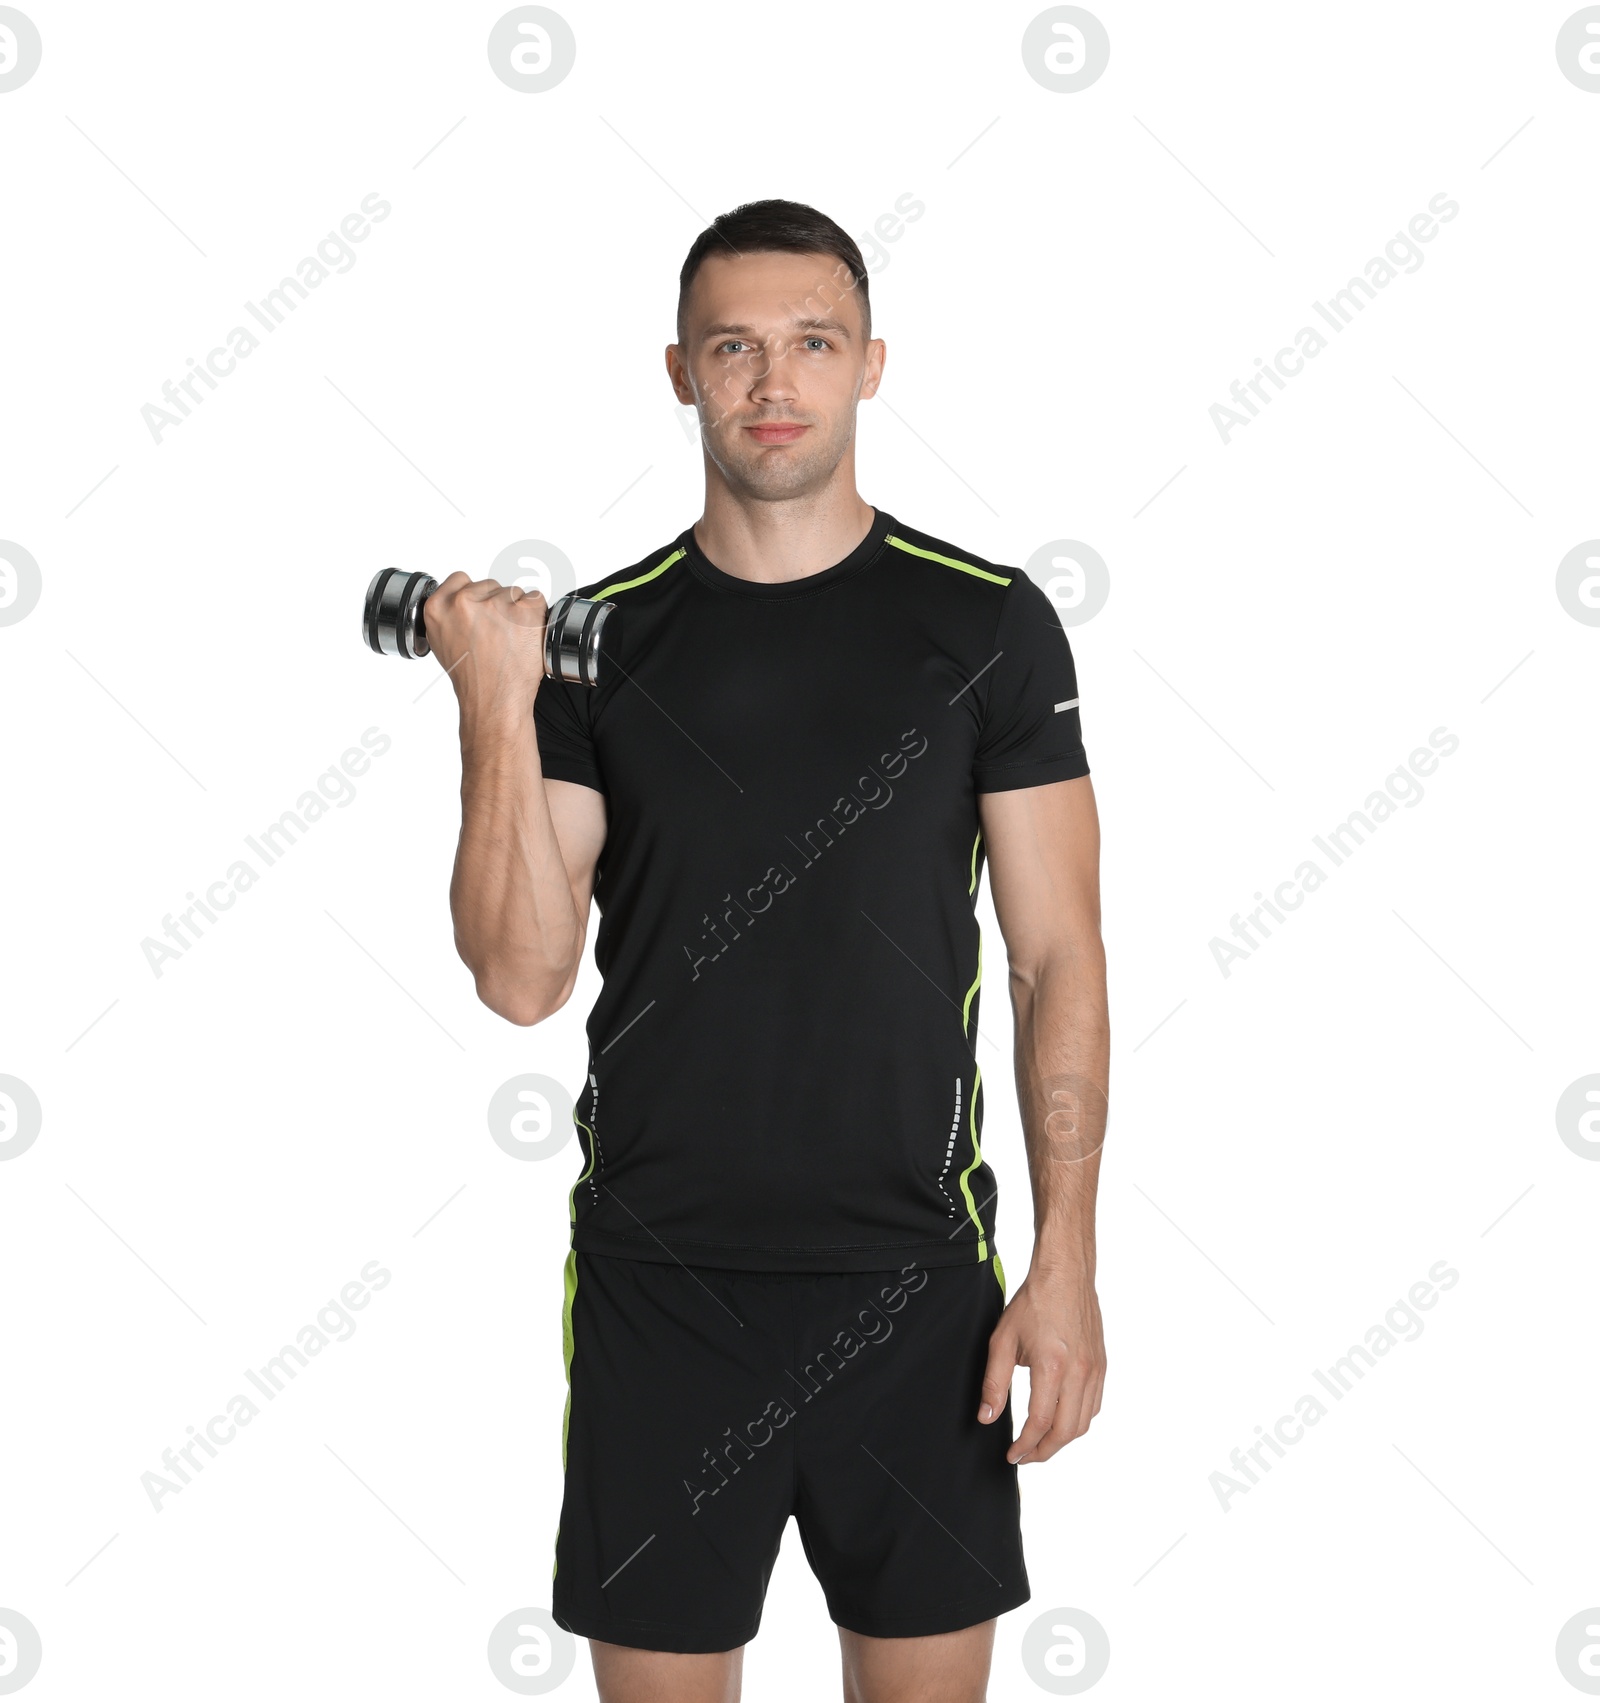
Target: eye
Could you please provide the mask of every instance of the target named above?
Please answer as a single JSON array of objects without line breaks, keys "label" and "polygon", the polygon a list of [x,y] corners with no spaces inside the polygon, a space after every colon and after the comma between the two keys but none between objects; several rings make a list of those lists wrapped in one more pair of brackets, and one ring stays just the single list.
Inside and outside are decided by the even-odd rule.
[{"label": "eye", "polygon": [[723,353],[729,351],[735,344],[742,343],[743,339],[729,339],[718,346],[716,353]]},{"label": "eye", "polygon": [[829,347],[826,339],[820,336],[810,336],[805,341],[808,347],[813,346],[818,348],[825,349]]}]

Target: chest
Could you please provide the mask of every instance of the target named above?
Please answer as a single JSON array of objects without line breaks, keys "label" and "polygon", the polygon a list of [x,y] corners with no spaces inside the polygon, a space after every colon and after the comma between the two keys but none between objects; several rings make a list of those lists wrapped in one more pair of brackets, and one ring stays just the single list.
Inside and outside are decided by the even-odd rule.
[{"label": "chest", "polygon": [[636,623],[622,658],[625,675],[596,711],[593,734],[615,819],[730,831],[745,821],[768,827],[835,810],[883,811],[892,799],[916,795],[922,828],[971,808],[970,772],[979,719],[982,663],[962,636],[943,633],[911,612],[887,610],[871,599],[829,596],[761,602],[717,598],[657,612],[654,620]]}]

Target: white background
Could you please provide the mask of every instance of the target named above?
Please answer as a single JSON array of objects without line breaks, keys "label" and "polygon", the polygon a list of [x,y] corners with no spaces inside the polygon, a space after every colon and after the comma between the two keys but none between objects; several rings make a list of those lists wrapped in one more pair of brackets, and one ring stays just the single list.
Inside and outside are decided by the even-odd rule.
[{"label": "white background", "polygon": [[[710,216],[767,194],[810,201],[860,235],[907,193],[926,209],[877,259],[870,289],[888,374],[859,421],[862,494],[911,524],[1005,564],[1063,537],[1089,542],[1110,566],[1107,606],[1072,634],[1100,811],[1114,1048],[1098,1269],[1111,1368],[1089,1435],[1022,1476],[1032,1602],[999,1623],[992,1696],[1030,1698],[1021,1637],[1050,1609],[1094,1615],[1112,1641],[1101,1696],[1564,1698],[1556,1633],[1594,1601],[1593,1215],[1600,1174],[1557,1138],[1556,1099],[1599,1065],[1594,880],[1598,629],[1571,618],[1554,593],[1557,561],[1597,533],[1594,310],[1599,99],[1561,75],[1553,48],[1572,4],[1095,5],[1112,43],[1105,76],[1070,95],[1027,76],[1019,46],[1037,5],[796,8],[562,3],[579,51],[559,88],[519,94],[491,74],[484,44],[504,5],[57,6],[29,0],[43,64],[0,103],[5,323],[1,530],[40,563],[39,606],[0,634],[7,825],[1,1066],[40,1097],[41,1136],[0,1173],[1,1606],[28,1616],[45,1648],[29,1697],[502,1697],[484,1650],[496,1621],[547,1596],[560,1481],[561,1270],[577,1149],[519,1164],[488,1138],[489,1095],[525,1070],[579,1085],[593,965],[557,1018],[521,1031],[481,1007],[453,950],[446,896],[458,820],[454,700],[435,669],[365,652],[356,607],[377,566],[480,572],[514,539],[551,539],[591,581],[669,540],[700,511],[700,461],[663,376],[679,264]],[[333,1347],[157,1514],[140,1481],[372,1259],[394,1279]],[[1224,445],[1208,413],[1441,191],[1461,212],[1253,424]],[[374,190],[394,209],[335,275],[158,445],[139,414]],[[1441,1258],[1461,1281],[1265,1479],[1223,1511],[1209,1482]],[[373,726],[393,747],[184,957],[155,976],[140,947]],[[1223,976],[1209,946],[1442,726],[1460,748],[1256,953]],[[745,1672],[749,1699],[832,1695],[833,1630],[791,1527]],[[999,1241],[1013,1285],[1026,1273],[1030,1217],[998,938],[986,896],[988,1156],[1001,1178]],[[562,1694],[594,1695],[584,1652]]]}]

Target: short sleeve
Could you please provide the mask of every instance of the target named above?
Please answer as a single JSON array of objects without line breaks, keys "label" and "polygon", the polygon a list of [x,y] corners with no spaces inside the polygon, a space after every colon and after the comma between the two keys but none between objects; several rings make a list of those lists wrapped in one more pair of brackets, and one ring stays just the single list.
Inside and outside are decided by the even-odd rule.
[{"label": "short sleeve", "polygon": [[546,778],[584,785],[604,794],[607,790],[598,762],[589,721],[590,703],[583,700],[585,695],[592,699],[593,689],[544,676],[539,683],[534,706],[535,731],[542,773]]},{"label": "short sleeve", "polygon": [[973,766],[975,788],[980,793],[1019,789],[1084,776],[1090,772],[1083,744],[1075,667],[1067,636],[1049,599],[1033,581],[1018,571],[1004,596],[993,648],[998,654],[987,674],[989,683]]}]

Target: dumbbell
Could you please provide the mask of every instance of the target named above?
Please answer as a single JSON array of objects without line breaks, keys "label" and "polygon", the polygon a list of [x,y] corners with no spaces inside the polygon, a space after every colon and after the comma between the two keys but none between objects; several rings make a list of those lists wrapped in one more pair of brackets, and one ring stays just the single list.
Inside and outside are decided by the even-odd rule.
[{"label": "dumbbell", "polygon": [[[375,574],[366,594],[363,618],[363,637],[374,652],[410,659],[424,657],[430,652],[423,612],[428,598],[439,582],[425,573],[386,568]],[[611,623],[607,644],[609,649],[616,636],[614,603],[582,598],[570,591],[556,600],[547,613],[544,648],[544,672],[548,677],[591,687],[599,685],[602,631]]]}]

